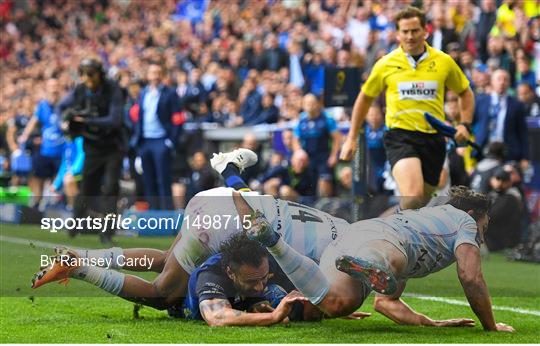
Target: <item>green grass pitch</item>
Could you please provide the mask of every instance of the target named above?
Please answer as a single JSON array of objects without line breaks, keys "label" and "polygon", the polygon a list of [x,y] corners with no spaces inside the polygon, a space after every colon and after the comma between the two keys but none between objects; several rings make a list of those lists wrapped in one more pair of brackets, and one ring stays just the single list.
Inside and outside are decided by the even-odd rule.
[{"label": "green grass pitch", "polygon": [[[508,262],[499,254],[493,254],[482,264],[495,307],[512,307],[521,311],[494,310],[497,321],[513,325],[518,331],[514,334],[484,332],[469,306],[453,305],[411,297],[404,298],[416,310],[436,319],[463,317],[475,318],[477,326],[473,328],[438,328],[399,326],[373,311],[371,296],[360,310],[373,313],[372,317],[361,321],[341,320],[326,320],[320,323],[294,323],[269,327],[248,327],[210,328],[201,322],[185,321],[168,318],[165,312],[143,307],[135,318],[133,303],[111,296],[86,283],[73,280],[67,286],[51,284],[34,291],[29,288],[32,275],[39,267],[39,255],[50,254],[51,250],[40,247],[39,241],[92,248],[101,247],[96,235],[86,235],[71,239],[61,232],[55,234],[40,230],[38,226],[17,226],[0,224],[0,293],[0,342],[5,343],[368,343],[536,343],[540,341],[540,317],[535,315],[540,309],[540,265]],[[427,278],[410,280],[406,292],[465,301],[455,270],[455,265]],[[153,247],[165,249],[172,243],[172,238],[138,238],[116,237],[117,245],[123,247]],[[152,272],[140,274],[149,279],[155,276]]]}]

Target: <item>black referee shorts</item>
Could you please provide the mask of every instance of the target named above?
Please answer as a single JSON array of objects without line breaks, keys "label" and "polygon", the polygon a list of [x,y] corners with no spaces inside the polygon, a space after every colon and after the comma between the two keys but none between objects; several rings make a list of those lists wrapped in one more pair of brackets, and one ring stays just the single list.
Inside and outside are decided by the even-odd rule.
[{"label": "black referee shorts", "polygon": [[388,159],[392,167],[401,159],[412,157],[416,157],[420,159],[424,181],[428,184],[434,186],[438,185],[446,154],[446,143],[443,136],[439,134],[429,134],[415,131],[411,131],[400,129],[390,129],[384,135],[384,144]]}]

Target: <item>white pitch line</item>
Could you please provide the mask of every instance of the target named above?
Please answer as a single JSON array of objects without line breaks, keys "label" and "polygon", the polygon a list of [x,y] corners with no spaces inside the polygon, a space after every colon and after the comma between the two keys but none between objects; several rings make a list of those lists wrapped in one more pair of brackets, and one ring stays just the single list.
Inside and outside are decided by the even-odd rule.
[{"label": "white pitch line", "polygon": [[64,246],[68,247],[70,246],[66,245],[35,240],[8,236],[0,235],[0,241],[3,242],[9,242],[7,243],[26,245],[39,247],[42,248],[53,249],[58,246]]},{"label": "white pitch line", "polygon": [[[48,242],[41,241],[22,238],[0,235],[0,242],[6,242],[16,244],[28,245],[32,244],[37,247],[46,248],[52,249],[58,246],[64,246],[69,247],[68,245],[56,244]],[[469,307],[470,306],[468,302],[459,300],[433,296],[430,296],[412,293],[404,293],[403,296],[408,297],[431,301],[440,302],[452,305],[465,306]],[[540,316],[540,311],[518,308],[503,306],[499,306],[493,305],[492,308],[494,310],[515,312],[515,313],[531,315]]]},{"label": "white pitch line", "polygon": [[[431,301],[440,302],[452,305],[466,306],[468,307],[470,306],[468,302],[459,300],[440,297],[423,295],[412,293],[406,293],[402,296],[408,297]],[[492,308],[493,310],[504,311],[508,311],[523,314],[538,316],[540,316],[540,311],[519,308],[504,306],[499,306],[493,305]]]}]

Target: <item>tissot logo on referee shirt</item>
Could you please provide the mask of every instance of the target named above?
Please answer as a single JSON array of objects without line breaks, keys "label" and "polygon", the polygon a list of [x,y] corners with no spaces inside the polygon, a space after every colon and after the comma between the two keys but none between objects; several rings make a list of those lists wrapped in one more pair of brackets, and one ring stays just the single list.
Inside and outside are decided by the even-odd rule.
[{"label": "tissot logo on referee shirt", "polygon": [[437,96],[438,82],[436,81],[414,81],[412,82],[402,82],[398,83],[398,91],[400,100],[435,100]]}]

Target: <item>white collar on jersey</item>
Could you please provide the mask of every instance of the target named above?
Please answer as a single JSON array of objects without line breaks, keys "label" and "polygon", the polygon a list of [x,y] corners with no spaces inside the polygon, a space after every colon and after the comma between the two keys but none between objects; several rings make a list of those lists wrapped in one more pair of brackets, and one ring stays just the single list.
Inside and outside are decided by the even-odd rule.
[{"label": "white collar on jersey", "polygon": [[426,59],[429,55],[427,47],[425,51],[420,57],[417,62],[410,54],[406,53],[405,53],[407,60],[412,68],[415,69],[420,62]]}]

